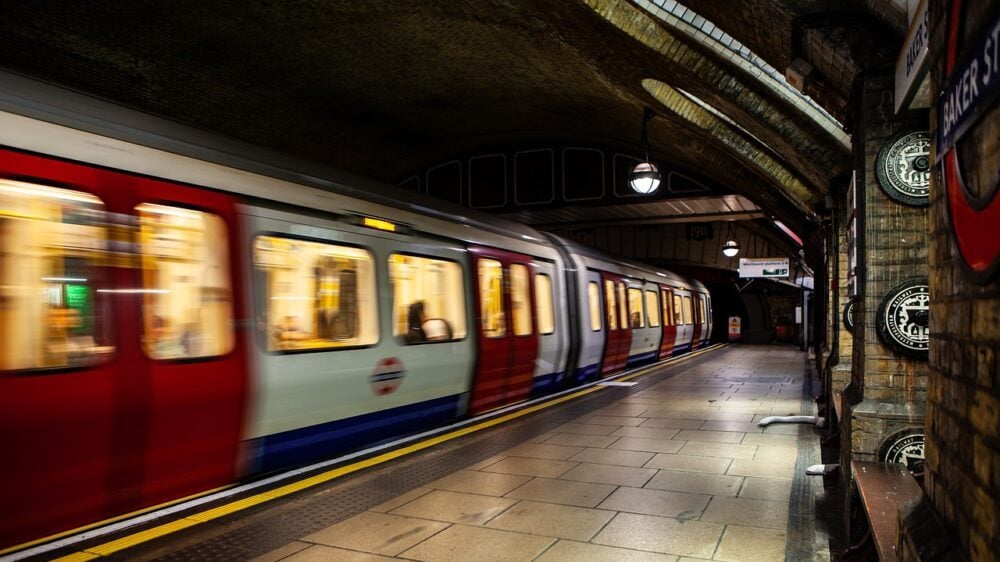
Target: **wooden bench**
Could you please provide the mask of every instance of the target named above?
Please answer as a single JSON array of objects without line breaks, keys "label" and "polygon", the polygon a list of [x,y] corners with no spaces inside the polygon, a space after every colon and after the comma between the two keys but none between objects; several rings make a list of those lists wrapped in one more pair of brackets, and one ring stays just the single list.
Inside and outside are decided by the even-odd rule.
[{"label": "wooden bench", "polygon": [[871,535],[880,560],[884,562],[894,562],[898,560],[897,555],[899,508],[912,501],[919,501],[922,495],[921,487],[904,465],[890,463],[859,461],[854,460],[852,464],[853,477],[866,512],[871,531]]}]

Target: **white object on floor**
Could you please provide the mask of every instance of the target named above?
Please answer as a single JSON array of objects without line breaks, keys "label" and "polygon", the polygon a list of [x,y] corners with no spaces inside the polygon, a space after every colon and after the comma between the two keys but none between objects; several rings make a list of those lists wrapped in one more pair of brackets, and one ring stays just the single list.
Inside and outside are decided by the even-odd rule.
[{"label": "white object on floor", "polygon": [[806,470],[806,475],[822,475],[820,476],[831,474],[839,470],[839,464],[818,464],[809,466]]},{"label": "white object on floor", "polygon": [[813,424],[819,428],[823,428],[825,425],[825,418],[817,416],[791,415],[793,416],[769,416],[762,419],[758,422],[758,426],[765,427],[773,423],[804,423]]}]

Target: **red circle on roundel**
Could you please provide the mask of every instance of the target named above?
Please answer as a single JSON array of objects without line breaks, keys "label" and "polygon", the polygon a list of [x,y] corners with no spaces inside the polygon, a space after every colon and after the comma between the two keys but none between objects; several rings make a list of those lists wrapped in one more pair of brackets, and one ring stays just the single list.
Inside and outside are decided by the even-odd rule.
[{"label": "red circle on roundel", "polygon": [[381,359],[377,362],[369,379],[369,383],[375,395],[380,396],[390,394],[396,390],[400,386],[405,375],[405,369],[401,360],[395,357],[390,357]]},{"label": "red circle on roundel", "polygon": [[[970,199],[962,177],[957,155],[957,147],[953,145],[943,157],[947,208],[953,233],[962,261],[979,280],[987,279],[1000,270],[1000,239],[996,229],[1000,221],[1000,190],[997,185],[984,192],[985,196],[974,205]],[[946,61],[946,72],[950,77],[956,64],[962,11],[962,0],[954,0],[948,30]]]}]

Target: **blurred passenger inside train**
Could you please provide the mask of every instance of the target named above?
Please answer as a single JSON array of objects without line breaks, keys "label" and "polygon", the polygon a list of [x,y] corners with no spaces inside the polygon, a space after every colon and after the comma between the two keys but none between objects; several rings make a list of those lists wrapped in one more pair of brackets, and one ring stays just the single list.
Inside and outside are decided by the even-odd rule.
[{"label": "blurred passenger inside train", "polygon": [[406,341],[410,344],[419,343],[427,341],[427,336],[423,328],[423,324],[427,320],[424,301],[420,300],[410,304],[408,311],[408,330],[405,337]]}]

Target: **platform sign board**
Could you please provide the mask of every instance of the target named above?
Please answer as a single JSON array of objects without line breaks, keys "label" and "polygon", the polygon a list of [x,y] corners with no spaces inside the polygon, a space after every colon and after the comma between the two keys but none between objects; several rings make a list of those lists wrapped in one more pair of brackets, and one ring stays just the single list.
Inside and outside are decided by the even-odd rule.
[{"label": "platform sign board", "polygon": [[902,48],[896,61],[895,76],[895,86],[896,114],[905,109],[911,109],[929,107],[930,103],[929,84],[927,79],[930,23],[928,13],[927,0],[921,0],[913,16]]},{"label": "platform sign board", "polygon": [[789,277],[790,266],[788,258],[741,258],[739,264],[739,276],[742,278],[785,278]]},{"label": "platform sign board", "polygon": [[733,316],[728,318],[728,341],[741,341],[741,318],[738,316]]}]

